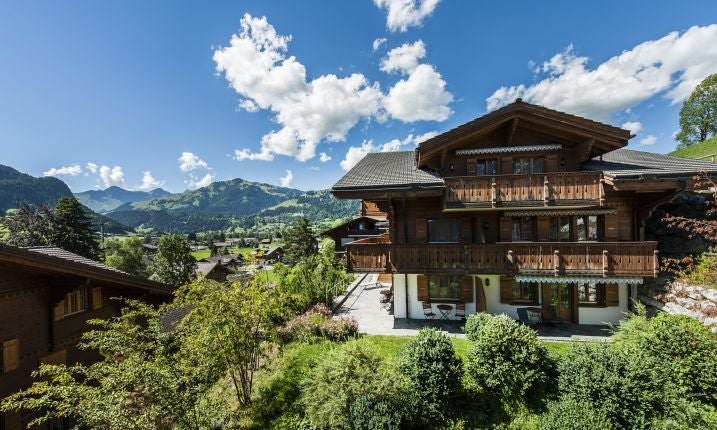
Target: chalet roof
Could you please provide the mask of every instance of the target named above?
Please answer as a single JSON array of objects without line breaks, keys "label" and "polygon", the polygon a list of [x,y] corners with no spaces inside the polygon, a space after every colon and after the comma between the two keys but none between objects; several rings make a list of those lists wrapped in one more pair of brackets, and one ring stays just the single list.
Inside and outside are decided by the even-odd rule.
[{"label": "chalet roof", "polygon": [[636,179],[642,177],[682,177],[691,176],[698,172],[717,173],[717,164],[708,161],[677,157],[647,152],[624,149],[619,149],[602,155],[602,162],[598,156],[581,165],[584,170],[601,171],[606,175],[618,179]]},{"label": "chalet roof", "polygon": [[402,151],[399,152],[369,153],[333,186],[334,191],[346,191],[356,189],[397,189],[443,187],[444,183],[441,177],[437,174],[415,168],[415,151]]},{"label": "chalet roof", "polygon": [[38,272],[55,273],[85,277],[122,286],[146,289],[158,293],[171,294],[175,288],[170,285],[129,274],[54,246],[43,246],[23,248],[0,244],[0,262],[14,264],[37,270]]},{"label": "chalet roof", "polygon": [[380,224],[386,224],[387,228],[387,219],[384,215],[383,217],[362,215],[348,220],[332,228],[326,230],[320,233],[320,236],[328,235],[335,231],[345,229],[349,226],[357,224],[363,221],[372,221],[376,223],[378,228],[380,228]]},{"label": "chalet roof", "polygon": [[197,264],[196,273],[203,277],[205,277],[210,273],[220,264],[218,260],[212,261],[199,261]]}]

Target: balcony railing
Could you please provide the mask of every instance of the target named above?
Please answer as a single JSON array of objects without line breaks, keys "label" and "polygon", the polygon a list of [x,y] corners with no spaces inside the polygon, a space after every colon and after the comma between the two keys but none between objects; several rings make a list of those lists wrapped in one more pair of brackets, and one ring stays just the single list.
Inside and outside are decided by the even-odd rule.
[{"label": "balcony railing", "polygon": [[483,176],[444,177],[446,186],[445,203],[447,208],[516,206],[516,207],[551,206],[602,205],[604,200],[604,192],[601,172],[556,172],[540,174],[522,174]]},{"label": "balcony railing", "polygon": [[417,273],[446,272],[510,274],[577,275],[616,276],[656,276],[659,266],[655,242],[557,242],[501,243],[486,245],[428,244],[395,245],[388,243],[363,243],[359,241],[346,245],[348,270],[355,272],[382,272]]}]

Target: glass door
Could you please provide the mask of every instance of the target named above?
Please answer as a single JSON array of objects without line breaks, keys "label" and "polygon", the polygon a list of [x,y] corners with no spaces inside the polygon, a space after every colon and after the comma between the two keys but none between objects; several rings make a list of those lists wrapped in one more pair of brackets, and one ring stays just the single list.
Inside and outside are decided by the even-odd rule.
[{"label": "glass door", "polygon": [[573,321],[573,315],[572,296],[571,292],[573,288],[573,284],[549,283],[551,284],[543,284],[542,292],[543,298],[543,307],[549,317],[555,317],[569,321]]}]

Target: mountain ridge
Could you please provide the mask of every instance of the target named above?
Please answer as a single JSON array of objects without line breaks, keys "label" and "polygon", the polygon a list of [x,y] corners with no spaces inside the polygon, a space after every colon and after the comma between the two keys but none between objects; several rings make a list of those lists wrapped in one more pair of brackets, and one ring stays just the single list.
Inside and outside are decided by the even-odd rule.
[{"label": "mountain ridge", "polygon": [[103,190],[89,190],[74,194],[78,201],[93,210],[100,213],[106,213],[116,209],[124,204],[134,202],[143,201],[170,196],[173,194],[161,188],[156,188],[150,191],[129,190],[116,186],[111,186]]}]

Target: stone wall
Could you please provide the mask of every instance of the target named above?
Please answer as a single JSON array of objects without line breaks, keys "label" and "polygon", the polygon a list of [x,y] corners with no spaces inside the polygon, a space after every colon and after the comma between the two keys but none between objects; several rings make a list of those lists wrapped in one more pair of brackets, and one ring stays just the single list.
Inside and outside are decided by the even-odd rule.
[{"label": "stone wall", "polygon": [[672,314],[679,314],[686,315],[701,322],[707,327],[711,328],[712,332],[717,333],[717,289],[685,284],[675,282],[667,285],[664,292],[654,295],[640,294],[639,299],[649,307],[653,307]]}]

